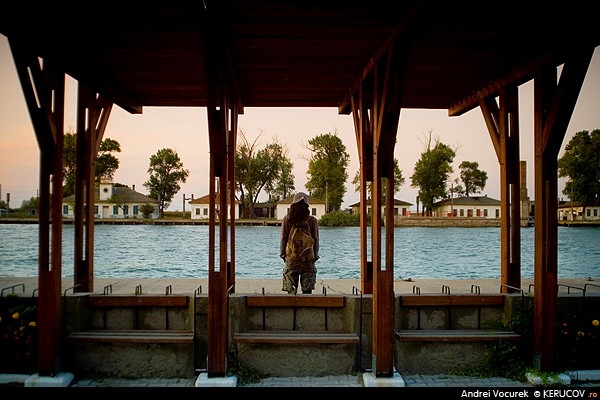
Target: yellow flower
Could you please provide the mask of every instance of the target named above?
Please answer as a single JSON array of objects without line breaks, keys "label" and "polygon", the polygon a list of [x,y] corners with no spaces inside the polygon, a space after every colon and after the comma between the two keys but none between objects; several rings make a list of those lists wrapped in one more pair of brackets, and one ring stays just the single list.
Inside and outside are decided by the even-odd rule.
[{"label": "yellow flower", "polygon": [[594,326],[598,326],[600,325],[600,321],[596,319],[595,318],[592,322],[593,327]]},{"label": "yellow flower", "polygon": [[577,334],[580,338],[581,337],[585,336],[584,332],[580,331],[579,330]]},{"label": "yellow flower", "polygon": [[37,326],[36,322],[34,321],[32,321],[28,324],[30,325],[28,326],[33,328]]},{"label": "yellow flower", "polygon": [[21,315],[17,312],[13,314],[12,317],[12,318],[16,320],[17,318],[18,320],[20,316]]}]

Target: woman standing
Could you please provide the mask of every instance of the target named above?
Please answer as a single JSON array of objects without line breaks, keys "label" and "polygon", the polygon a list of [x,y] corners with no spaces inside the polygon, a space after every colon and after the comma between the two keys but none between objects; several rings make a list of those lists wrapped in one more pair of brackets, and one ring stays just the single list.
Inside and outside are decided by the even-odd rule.
[{"label": "woman standing", "polygon": [[299,283],[303,294],[311,294],[315,287],[317,271],[315,263],[318,259],[319,241],[318,221],[315,217],[310,215],[308,197],[305,193],[299,192],[293,197],[293,201],[286,215],[283,219],[280,242],[280,256],[284,261],[282,290],[296,295]]}]

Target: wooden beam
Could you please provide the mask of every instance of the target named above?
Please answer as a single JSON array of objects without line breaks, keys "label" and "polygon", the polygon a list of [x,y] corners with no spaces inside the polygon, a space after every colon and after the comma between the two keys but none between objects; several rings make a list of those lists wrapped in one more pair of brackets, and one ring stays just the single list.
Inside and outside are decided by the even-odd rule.
[{"label": "wooden beam", "polygon": [[502,292],[515,292],[521,286],[520,267],[520,176],[518,98],[518,88],[514,86],[509,86],[500,90],[500,149],[502,156],[500,160],[501,173],[501,276]]},{"label": "wooden beam", "polygon": [[39,289],[38,300],[38,375],[43,376],[53,376],[61,371],[62,308],[61,304],[62,260],[62,188],[63,174],[62,170],[65,90],[65,75],[49,62],[41,64],[37,56],[19,42],[11,40],[10,45],[27,106],[31,117],[40,152],[39,195],[38,274],[38,285]]},{"label": "wooden beam", "polygon": [[480,100],[480,107],[496,154],[499,163],[502,159],[500,144],[500,138],[499,115],[500,113],[498,105],[493,97],[489,96]]},{"label": "wooden beam", "polygon": [[230,215],[229,219],[230,223],[230,258],[228,266],[228,278],[227,287],[231,288],[230,292],[235,294],[236,274],[235,240],[236,220],[236,186],[235,163],[235,157],[237,149],[237,140],[238,118],[239,108],[237,102],[234,102],[230,111],[231,126],[228,131],[229,139],[228,151],[229,191],[228,206],[229,204]]},{"label": "wooden beam", "polygon": [[402,307],[420,307],[453,306],[493,306],[491,305],[502,306],[504,303],[505,295],[501,294],[488,295],[474,294],[458,294],[454,295],[440,294],[427,294],[425,295],[409,294],[407,295],[401,295],[400,299]]},{"label": "wooden beam", "polygon": [[[228,298],[229,290],[234,290],[234,279],[229,279],[229,273],[234,271],[233,264],[228,262],[227,205],[234,207],[234,167],[233,158],[235,154],[235,139],[237,132],[231,132],[230,123],[237,130],[237,114],[242,108],[237,81],[237,74],[232,62],[230,44],[223,30],[228,15],[221,2],[205,2],[200,16],[203,29],[203,46],[207,94],[207,108],[209,128],[210,158],[210,168],[209,253],[209,269],[208,350],[207,373],[208,377],[222,377],[226,375],[226,369],[228,349]],[[219,265],[215,265],[216,259],[216,194],[214,190],[218,190],[219,208],[218,222],[219,226]],[[232,234],[235,228],[230,226]]]},{"label": "wooden beam", "polygon": [[406,11],[402,19],[391,29],[389,35],[380,45],[375,51],[374,55],[363,68],[357,79],[351,87],[347,94],[340,102],[338,106],[338,114],[347,114],[353,111],[352,104],[352,98],[362,85],[364,81],[373,75],[375,69],[379,67],[382,59],[388,56],[391,49],[404,46],[403,50],[406,51],[409,37],[412,33],[413,29],[418,28],[420,22],[419,13],[426,3],[426,1],[420,0],[416,0],[410,5],[410,9]]},{"label": "wooden beam", "polygon": [[9,42],[15,63],[17,73],[19,78],[38,144],[39,149],[51,149],[56,143],[57,132],[53,114],[53,100],[51,84],[47,81],[48,77],[42,68],[40,58],[23,43],[13,38],[9,38]]},{"label": "wooden beam", "polygon": [[557,220],[558,187],[557,156],[562,142],[587,70],[594,48],[575,48],[565,64],[558,85],[556,68],[545,66],[539,69],[534,79],[534,139],[535,161],[535,201],[536,205],[534,235],[534,360],[537,368],[543,371],[553,371],[556,365],[555,354],[556,342],[557,274],[558,241]]},{"label": "wooden beam", "polygon": [[94,211],[96,188],[96,162],[98,153],[113,105],[112,101],[96,93],[84,84],[80,82],[78,86],[77,125],[76,162],[75,195],[74,225],[74,274],[75,292],[94,292],[94,227],[95,215]]},{"label": "wooden beam", "polygon": [[503,76],[482,87],[474,93],[458,101],[449,107],[448,116],[459,116],[473,109],[479,105],[483,99],[491,97],[497,97],[501,89],[508,86],[519,86],[533,79],[539,69],[547,66],[558,67],[568,59],[573,51],[573,47],[583,46],[594,49],[595,45],[584,42],[580,44],[576,43],[571,43],[565,48],[558,50],[545,53],[533,61],[529,61],[520,66],[515,68]]},{"label": "wooden beam", "polygon": [[183,295],[91,295],[89,298],[89,306],[92,307],[187,307],[189,303],[189,296]]},{"label": "wooden beam", "polygon": [[257,295],[250,295],[246,297],[246,303],[247,307],[328,307],[344,307],[344,296],[338,296],[313,295],[309,296],[297,296]]},{"label": "wooden beam", "polygon": [[373,148],[371,127],[370,120],[370,113],[367,107],[364,97],[364,83],[359,88],[358,92],[352,98],[353,117],[358,148],[360,168],[360,258],[361,284],[361,290],[363,294],[373,294],[373,289],[372,262],[368,260],[367,251],[368,209],[367,204],[368,200],[367,191],[368,182],[372,181],[373,167]]},{"label": "wooden beam", "polygon": [[[391,48],[373,73],[373,115],[371,129],[373,133],[373,180],[371,184],[372,200],[372,222],[373,292],[373,374],[377,377],[392,377],[394,372],[393,350],[394,346],[394,326],[393,322],[394,298],[394,269],[393,252],[394,234],[393,211],[393,154],[400,111],[398,97],[399,81],[393,71],[398,74],[397,61]],[[382,221],[384,217],[386,222],[385,226],[386,252],[384,261],[382,251]],[[382,205],[383,201],[382,184],[385,179],[386,185],[385,201],[386,201],[385,213],[382,217]]]}]

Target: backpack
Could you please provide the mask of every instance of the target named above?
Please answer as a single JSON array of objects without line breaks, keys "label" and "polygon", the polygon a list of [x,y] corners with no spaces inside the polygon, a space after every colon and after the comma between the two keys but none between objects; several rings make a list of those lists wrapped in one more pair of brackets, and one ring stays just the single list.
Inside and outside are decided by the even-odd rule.
[{"label": "backpack", "polygon": [[314,251],[313,247],[315,242],[310,232],[308,224],[308,220],[305,220],[291,228],[286,246],[286,260],[293,262],[311,262],[315,261]]}]

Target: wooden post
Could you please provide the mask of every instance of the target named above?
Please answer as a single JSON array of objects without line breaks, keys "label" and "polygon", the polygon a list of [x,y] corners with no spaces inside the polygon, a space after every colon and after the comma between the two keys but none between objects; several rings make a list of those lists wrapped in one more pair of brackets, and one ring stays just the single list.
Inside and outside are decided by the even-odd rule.
[{"label": "wooden post", "polygon": [[351,97],[353,117],[359,157],[360,169],[360,202],[359,206],[360,212],[360,254],[361,290],[363,294],[373,294],[373,268],[372,261],[368,260],[367,254],[368,210],[367,204],[369,200],[367,193],[367,185],[373,180],[373,138],[369,116],[370,112],[363,97],[363,83],[359,87],[357,93]]},{"label": "wooden post", "polygon": [[62,167],[64,130],[65,75],[52,67],[52,63],[48,62],[42,67],[36,54],[14,40],[9,41],[40,151],[39,194],[38,279],[38,375],[43,376],[53,376],[61,372],[62,309],[61,304],[62,262]]},{"label": "wooden post", "polygon": [[572,53],[563,65],[559,83],[557,85],[557,68],[550,66],[541,67],[534,79],[534,110],[535,190],[534,269],[534,361],[537,368],[543,371],[552,371],[555,367],[556,329],[557,315],[557,225],[558,188],[557,175],[557,157],[564,137],[594,50],[593,46],[574,48]]}]

